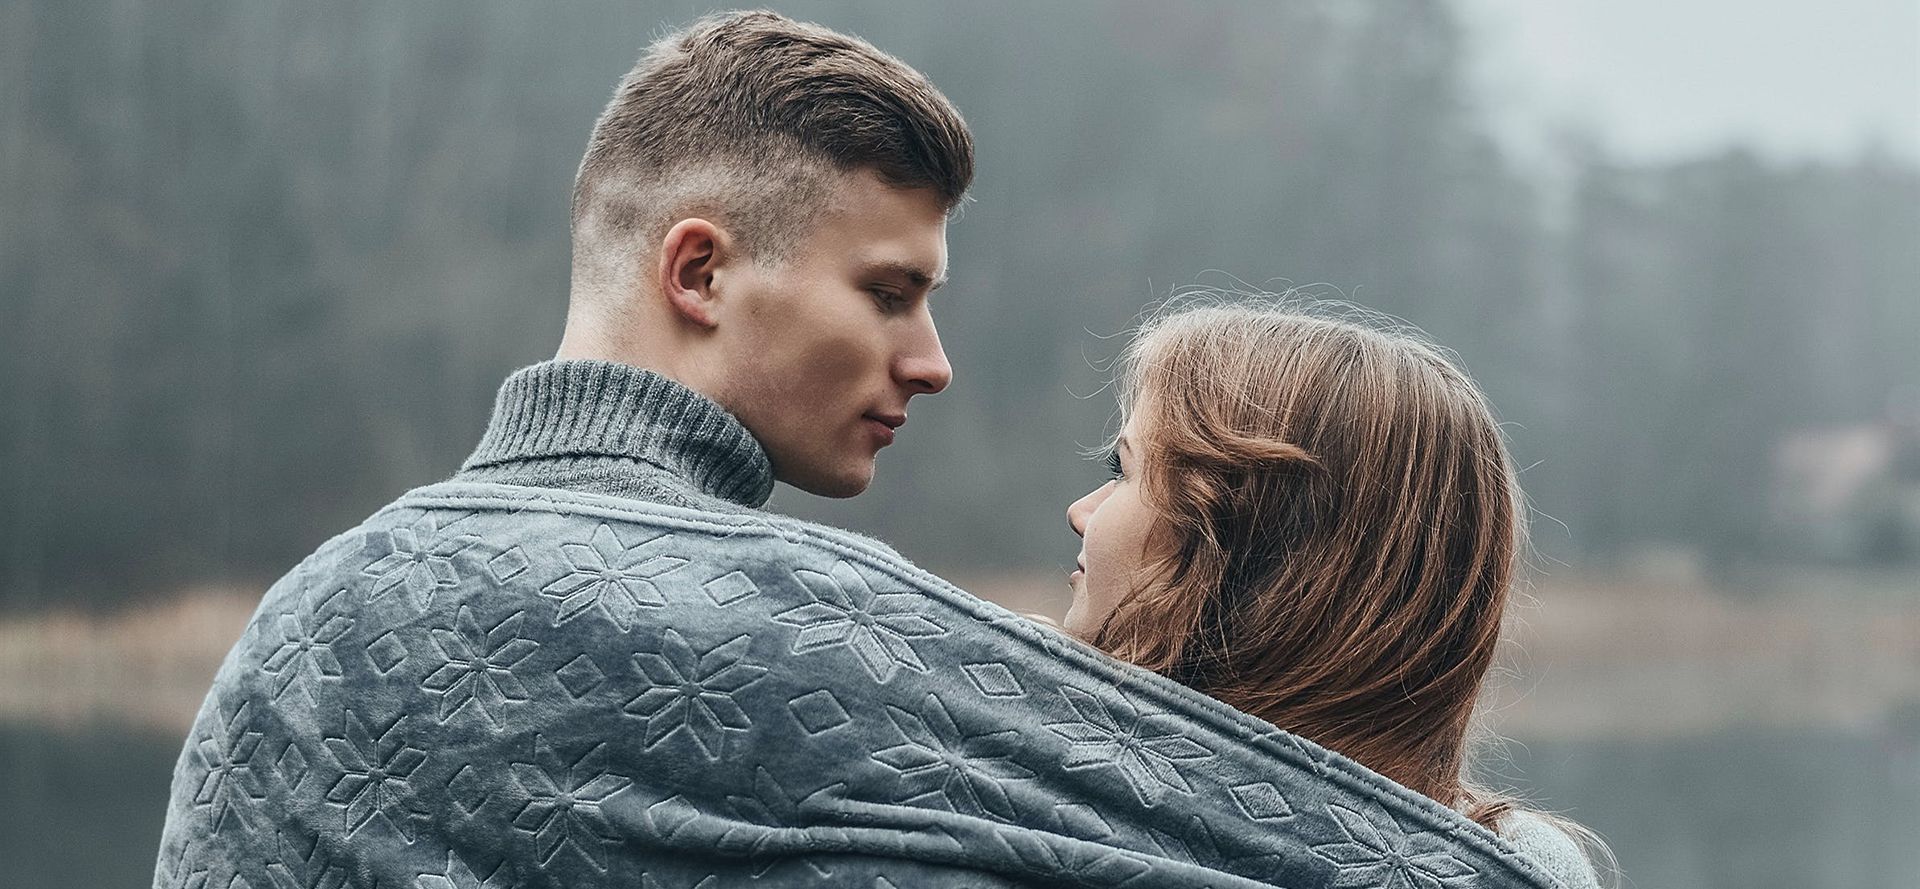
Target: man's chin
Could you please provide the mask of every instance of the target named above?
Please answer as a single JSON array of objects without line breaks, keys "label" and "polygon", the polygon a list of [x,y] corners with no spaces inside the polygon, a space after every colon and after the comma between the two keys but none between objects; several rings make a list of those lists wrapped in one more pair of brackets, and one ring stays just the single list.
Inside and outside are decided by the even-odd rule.
[{"label": "man's chin", "polygon": [[777,479],[805,492],[818,496],[836,499],[847,499],[861,494],[870,486],[873,476],[873,464],[868,462],[857,470],[842,472],[817,472],[776,474]]}]

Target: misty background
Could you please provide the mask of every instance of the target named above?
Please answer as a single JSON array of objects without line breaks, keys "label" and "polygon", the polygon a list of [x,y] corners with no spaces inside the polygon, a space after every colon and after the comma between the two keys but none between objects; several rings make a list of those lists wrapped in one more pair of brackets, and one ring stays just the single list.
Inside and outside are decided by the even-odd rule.
[{"label": "misty background", "polygon": [[[1611,841],[1630,887],[1897,886],[1920,871],[1920,287],[1920,3],[1858,0],[1795,14],[1730,2],[1529,4],[1513,0],[1239,3],[974,2],[945,5],[821,0],[770,5],[862,36],[930,75],[974,127],[980,176],[950,234],[952,283],[933,299],[956,383],[922,401],[865,496],[833,503],[781,488],[771,508],[866,531],[986,597],[1057,612],[1076,545],[1063,510],[1102,477],[1080,454],[1106,432],[1114,410],[1101,368],[1143,309],[1186,285],[1305,290],[1401,316],[1459,354],[1504,419],[1532,506],[1536,569],[1494,724],[1515,740],[1487,769]],[[0,799],[0,869],[11,887],[136,886],[149,879],[170,769],[215,665],[265,586],[316,546],[409,488],[450,476],[478,439],[500,379],[556,348],[566,305],[568,190],[592,121],[645,42],[709,4],[423,0],[402,4],[217,0],[12,0],[0,13]]]}]

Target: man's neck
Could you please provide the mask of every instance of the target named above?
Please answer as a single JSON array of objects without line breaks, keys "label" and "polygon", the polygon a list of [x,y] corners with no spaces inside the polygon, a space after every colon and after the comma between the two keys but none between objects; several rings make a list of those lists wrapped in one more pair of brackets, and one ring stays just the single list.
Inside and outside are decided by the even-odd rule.
[{"label": "man's neck", "polygon": [[660,373],[621,362],[592,359],[548,361],[517,371],[502,385],[487,432],[458,477],[508,483],[640,496],[670,487],[701,497],[757,508],[765,504],[773,484],[772,469],[764,450],[750,432],[720,405]]},{"label": "man's neck", "polygon": [[590,312],[577,309],[570,310],[566,328],[554,357],[556,361],[578,360],[610,362],[647,370],[680,384],[709,399],[716,397],[699,368],[689,344],[660,341],[667,328],[665,320],[652,318],[634,318],[622,324],[609,323]]}]

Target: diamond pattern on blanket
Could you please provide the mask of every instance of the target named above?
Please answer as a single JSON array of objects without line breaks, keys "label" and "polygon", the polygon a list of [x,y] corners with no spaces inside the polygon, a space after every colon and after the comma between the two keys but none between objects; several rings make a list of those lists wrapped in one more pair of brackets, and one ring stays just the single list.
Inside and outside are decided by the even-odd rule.
[{"label": "diamond pattern on blanket", "polygon": [[1047,723],[1045,728],[1068,741],[1070,747],[1061,763],[1064,769],[1111,768],[1120,772],[1143,804],[1150,807],[1158,803],[1168,791],[1194,792],[1181,771],[1182,764],[1191,765],[1213,758],[1210,750],[1185,735],[1186,727],[1176,716],[1138,709],[1124,694],[1115,692],[1108,701],[1088,691],[1068,685],[1061,692],[1078,719]]},{"label": "diamond pattern on blanket", "polygon": [[445,869],[437,873],[420,874],[415,880],[414,889],[507,889],[512,885],[509,870],[504,864],[498,866],[483,880],[457,854],[449,849]]},{"label": "diamond pattern on blanket", "polygon": [[[784,860],[771,854],[770,846],[787,834],[782,829],[800,823],[815,798],[834,794],[845,788],[843,783],[833,783],[798,797],[775,779],[767,769],[756,765],[751,796],[728,795],[725,800],[735,816],[752,826],[731,826],[715,845],[719,849],[740,852],[754,860],[753,877],[760,879]],[[810,837],[812,847],[821,851],[847,847],[847,839],[838,830],[815,831]],[[812,858],[799,860],[811,876],[809,882],[830,877],[831,870]]]},{"label": "diamond pattern on blanket", "polygon": [[1277,820],[1293,815],[1293,810],[1277,787],[1269,782],[1256,782],[1230,787],[1230,794],[1246,817],[1259,821]]},{"label": "diamond pattern on blanket", "polygon": [[728,606],[759,593],[758,588],[743,571],[732,571],[705,583],[702,588],[715,604],[721,606]]},{"label": "diamond pattern on blanket", "polygon": [[1149,829],[1149,834],[1155,844],[1170,858],[1210,867],[1217,863],[1221,856],[1217,840],[1205,821],[1196,815],[1188,819],[1184,826],[1184,830],[1180,835],[1157,829]]},{"label": "diamond pattern on blanket", "polygon": [[506,549],[488,560],[487,564],[490,572],[497,582],[504,584],[523,572],[531,565],[522,547],[515,545]]},{"label": "diamond pattern on blanket", "polygon": [[886,711],[903,742],[872,752],[871,757],[899,774],[906,789],[905,803],[917,805],[935,803],[958,813],[990,815],[1009,822],[1017,816],[1004,782],[1032,778],[1033,772],[1013,759],[1024,744],[1017,730],[1004,728],[970,732],[961,730],[937,695],[928,693],[915,713],[888,704]]},{"label": "diamond pattern on blanket", "polygon": [[542,735],[534,735],[534,763],[514,762],[509,767],[512,779],[528,799],[511,823],[514,827],[532,838],[537,856],[543,866],[551,866],[564,853],[569,851],[601,874],[607,870],[607,846],[620,840],[601,810],[601,805],[633,783],[630,778],[613,773],[599,764],[606,758],[606,743],[595,743],[577,756],[568,756],[554,749]]},{"label": "diamond pattern on blanket", "polygon": [[1452,853],[1452,845],[1441,836],[1428,832],[1406,833],[1391,815],[1384,812],[1367,813],[1335,804],[1328,804],[1328,812],[1345,838],[1342,842],[1311,845],[1312,852],[1338,866],[1334,887],[1379,887],[1383,889],[1437,889],[1450,881],[1475,875],[1478,871]]},{"label": "diamond pattern on blanket", "polygon": [[794,698],[788,704],[789,712],[800,726],[811,735],[817,735],[850,722],[849,714],[829,689],[820,689]]},{"label": "diamond pattern on blanket", "polygon": [[657,879],[650,873],[642,873],[641,889],[719,889],[719,884],[717,876],[707,875],[688,882],[662,878]]},{"label": "diamond pattern on blanket", "polygon": [[1300,756],[1308,762],[1309,767],[1316,776],[1323,778],[1327,777],[1334,771],[1331,759],[1332,753],[1316,745],[1310,746],[1308,742],[1296,735],[1275,729],[1264,736],[1272,739],[1285,746],[1297,751]]},{"label": "diamond pattern on blanket", "polygon": [[274,698],[279,698],[298,680],[310,704],[318,704],[311,683],[338,681],[342,668],[331,646],[354,625],[354,620],[341,612],[348,590],[341,588],[323,596],[319,590],[310,588],[303,593],[301,606],[297,611],[280,613],[277,623],[280,643],[266,658],[260,669],[273,677]]},{"label": "diamond pattern on blanket", "polygon": [[244,818],[236,804],[257,804],[266,798],[253,767],[253,759],[264,736],[253,727],[253,703],[244,701],[228,712],[217,702],[211,711],[215,718],[193,746],[202,770],[193,804],[207,808],[211,832],[219,833],[228,815]]},{"label": "diamond pattern on blanket", "polygon": [[308,840],[297,836],[295,831],[284,829],[278,832],[275,847],[277,855],[267,861],[266,869],[275,889],[330,889],[344,884],[347,879],[346,866],[335,861],[336,856],[318,836]]},{"label": "diamond pattern on blanket", "polygon": [[367,596],[367,602],[378,601],[394,590],[404,588],[414,606],[421,609],[429,607],[436,591],[458,586],[460,576],[453,559],[480,540],[477,535],[467,534],[443,535],[431,513],[425,513],[410,526],[369,533],[366,543],[368,552],[381,552],[381,556],[363,569],[361,573],[376,578]]},{"label": "diamond pattern on blanket", "polygon": [[309,765],[306,757],[295,743],[288,741],[275,761],[272,771],[289,792],[298,792],[309,772]]},{"label": "diamond pattern on blanket", "polygon": [[189,854],[192,846],[191,841],[183,850],[181,859],[173,864],[169,871],[171,889],[207,889],[211,878],[211,872],[209,868],[192,859]]},{"label": "diamond pattern on blanket", "polygon": [[675,794],[649,806],[644,813],[644,826],[650,834],[663,840],[671,840],[681,830],[692,824],[700,818],[700,810],[683,795]]},{"label": "diamond pattern on blanket", "polygon": [[493,795],[492,782],[471,764],[462,764],[446,782],[447,794],[466,814],[471,815],[479,811]]},{"label": "diamond pattern on blanket", "polygon": [[346,709],[343,736],[322,739],[338,774],[327,793],[326,800],[344,809],[347,837],[352,837],[379,817],[410,843],[415,836],[414,818],[426,815],[415,807],[409,778],[428,758],[425,752],[406,743],[409,736],[402,728],[408,717],[403,714],[375,734],[355,710]]},{"label": "diamond pattern on blanket", "polygon": [[997,662],[963,663],[962,671],[979,691],[988,697],[1005,698],[1023,696],[1026,692],[1017,678],[1005,664]]},{"label": "diamond pattern on blanket", "polygon": [[482,632],[470,606],[462,604],[456,614],[454,630],[436,626],[429,633],[439,661],[437,666],[422,682],[422,687],[439,695],[438,720],[444,722],[469,704],[491,725],[500,725],[500,709],[509,703],[529,701],[529,692],[515,672],[526,658],[539,648],[539,643],[520,634],[525,612],[515,612]]},{"label": "diamond pattern on blanket", "polygon": [[653,582],[658,578],[683,566],[687,560],[661,551],[671,541],[671,534],[657,534],[630,546],[624,545],[609,524],[599,524],[587,543],[566,543],[559,547],[572,570],[546,585],[540,592],[561,602],[552,619],[556,627],[595,609],[623,632],[630,631],[642,607],[663,607],[666,603]]},{"label": "diamond pattern on blanket", "polygon": [[1054,806],[1055,819],[1061,833],[1083,839],[1098,841],[1114,836],[1115,831],[1094,806],[1081,803],[1061,803]]},{"label": "diamond pattern on blanket", "polygon": [[407,645],[394,630],[389,630],[374,639],[367,647],[367,654],[371,663],[382,674],[390,673],[406,660],[409,654]]},{"label": "diamond pattern on blanket", "polygon": [[1012,828],[1002,828],[991,835],[1028,872],[1056,881],[1064,877],[1075,882],[1103,886],[1125,886],[1149,873],[1151,865],[1136,856],[1106,845],[1070,840],[1041,832]]},{"label": "diamond pattern on blanket", "polygon": [[708,760],[719,760],[725,730],[744,731],[752,727],[752,720],[734,696],[763,677],[768,669],[748,660],[751,635],[741,634],[706,651],[697,653],[676,630],[669,628],[664,631],[660,653],[639,652],[632,656],[634,667],[652,686],[628,701],[623,710],[646,719],[644,742],[649,750],[676,732],[688,736]]},{"label": "diamond pattern on blanket", "polygon": [[815,601],[790,608],[774,615],[774,621],[801,628],[791,648],[795,655],[844,646],[877,682],[886,683],[902,668],[924,673],[928,667],[914,646],[914,641],[948,634],[945,625],[922,612],[923,594],[905,590],[875,593],[866,579],[848,560],[837,561],[828,574],[802,569],[792,572]]},{"label": "diamond pattern on blanket", "polygon": [[605,673],[598,667],[590,656],[584,653],[575,657],[557,671],[555,675],[565,691],[576,700],[598,688],[605,681]]}]

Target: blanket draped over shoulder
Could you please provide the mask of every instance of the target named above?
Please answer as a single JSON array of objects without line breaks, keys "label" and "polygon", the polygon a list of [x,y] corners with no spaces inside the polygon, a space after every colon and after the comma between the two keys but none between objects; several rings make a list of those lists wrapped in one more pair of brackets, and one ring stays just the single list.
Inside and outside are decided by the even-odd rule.
[{"label": "blanket draped over shoulder", "polygon": [[940,886],[1285,887],[1553,887],[1552,879],[1488,830],[1336,754],[964,593],[863,537],[753,510],[724,512],[575,491],[456,479],[415,490],[322,547],[274,585],[217,675],[179,762],[155,882],[160,887],[512,887]]}]

